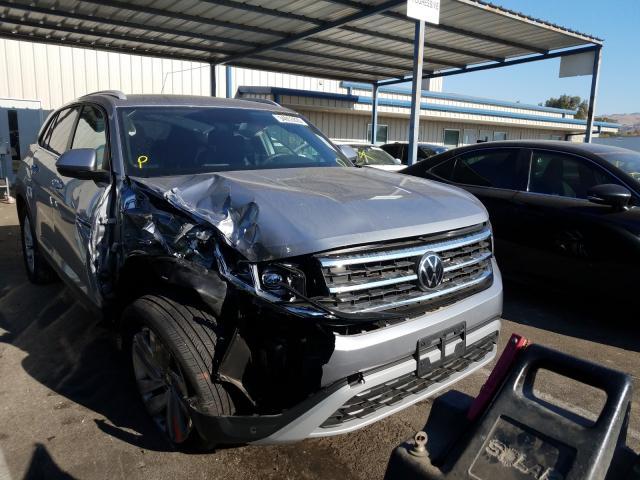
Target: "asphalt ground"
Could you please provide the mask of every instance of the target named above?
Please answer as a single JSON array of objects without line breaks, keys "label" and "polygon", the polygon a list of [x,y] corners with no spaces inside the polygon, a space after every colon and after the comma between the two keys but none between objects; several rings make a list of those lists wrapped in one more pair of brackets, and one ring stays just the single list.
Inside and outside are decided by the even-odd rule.
[{"label": "asphalt ground", "polygon": [[[187,454],[176,452],[156,434],[155,427],[147,417],[128,379],[114,333],[81,307],[60,283],[44,286],[31,286],[25,275],[19,245],[19,229],[14,205],[0,204],[0,480],[31,478],[124,479],[341,479],[382,479],[390,453],[395,446],[423,427],[429,413],[430,401],[424,401],[355,433],[280,446],[230,448],[207,454]],[[619,306],[609,299],[592,295],[562,294],[507,284],[505,288],[504,322],[500,343],[501,350],[512,332],[518,332],[533,341],[631,374],[638,385],[634,393],[627,443],[640,452],[640,332],[637,308],[631,299],[627,305]],[[584,387],[557,377],[547,376],[539,385],[542,397],[590,417],[597,414],[604,396],[587,392]],[[455,388],[471,395],[477,394],[491,368],[485,368],[457,384]]]}]

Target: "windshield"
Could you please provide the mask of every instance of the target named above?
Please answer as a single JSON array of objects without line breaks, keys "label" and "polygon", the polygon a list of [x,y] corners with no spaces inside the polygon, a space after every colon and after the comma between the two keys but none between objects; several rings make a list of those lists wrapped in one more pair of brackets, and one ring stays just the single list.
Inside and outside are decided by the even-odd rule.
[{"label": "windshield", "polygon": [[356,157],[354,160],[357,165],[396,165],[398,163],[393,157],[383,150],[381,148],[369,145],[350,145],[356,152]]},{"label": "windshield", "polygon": [[300,117],[294,114],[244,109],[201,107],[141,107],[119,109],[119,120],[121,124],[125,168],[128,174],[143,177],[191,174],[222,171],[306,167],[343,167],[352,165],[320,132]]},{"label": "windshield", "polygon": [[614,166],[631,176],[635,180],[640,184],[640,153],[638,153],[631,151],[621,153],[616,151],[617,152],[608,152],[599,154],[599,156]]}]

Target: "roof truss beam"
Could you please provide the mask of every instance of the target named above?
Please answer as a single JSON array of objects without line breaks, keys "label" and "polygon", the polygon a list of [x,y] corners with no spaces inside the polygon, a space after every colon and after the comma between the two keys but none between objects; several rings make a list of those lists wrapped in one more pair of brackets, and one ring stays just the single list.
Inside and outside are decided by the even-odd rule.
[{"label": "roof truss beam", "polygon": [[224,37],[213,35],[190,32],[186,32],[178,30],[129,21],[110,19],[107,21],[96,16],[74,12],[63,12],[54,8],[39,7],[34,5],[26,5],[0,0],[0,7],[2,7],[41,14],[90,22],[103,24],[109,26],[116,26],[149,32],[186,37],[219,43],[223,43],[253,48],[259,46],[260,44],[243,40]]},{"label": "roof truss beam", "polygon": [[[381,32],[375,32],[357,27],[349,26],[343,26],[343,30],[362,35],[377,37],[404,44],[413,46],[413,40],[411,39]],[[500,62],[506,60],[502,57],[498,57],[485,54],[475,51],[466,50],[425,42],[425,47],[469,56],[483,59],[496,61]],[[310,41],[315,41],[315,39],[310,39]]]},{"label": "roof truss beam", "polygon": [[[425,79],[442,77],[487,70],[517,65],[539,61],[561,57],[580,54],[597,50],[601,46],[597,45],[590,46],[559,51],[510,60],[497,64],[480,65],[459,69],[440,72],[433,72],[425,74],[421,77]],[[407,82],[412,77],[404,77],[400,79],[390,79],[377,82],[377,86],[384,86]]]},{"label": "roof truss beam", "polygon": [[[508,39],[506,39],[464,29],[441,24],[435,24],[427,23],[429,28],[448,32],[494,43],[512,47],[528,51],[540,53],[547,53],[547,50],[541,49],[532,45],[528,45]],[[367,5],[351,0],[325,0],[330,2],[358,9],[365,9]],[[396,20],[414,23],[414,20],[398,12],[382,12],[381,15]]]},{"label": "roof truss beam", "polygon": [[407,0],[388,0],[378,5],[363,9],[355,13],[343,17],[336,20],[324,22],[317,26],[299,33],[291,35],[274,42],[252,50],[248,52],[230,56],[225,61],[230,63],[238,60],[243,57],[256,55],[276,48],[286,46],[292,43],[343,25],[375,15],[405,3]]},{"label": "roof truss beam", "polygon": [[[133,41],[128,35],[94,30],[87,30],[59,24],[49,24],[42,21],[32,21],[24,19],[12,19],[4,18],[1,22],[19,27],[25,26],[58,32],[62,32],[67,35],[78,34],[93,37],[99,39],[103,38],[118,41],[134,42],[146,45],[174,48],[179,50],[198,51],[205,53],[205,56],[201,56],[199,61],[206,62],[211,61],[215,56],[222,57],[224,54],[213,49],[200,46],[161,40],[148,39],[143,37],[139,37]],[[87,42],[95,48],[97,42]],[[108,48],[111,45],[103,45]],[[194,54],[193,58],[197,58]],[[32,36],[32,42],[34,37]],[[134,51],[139,49],[133,49]]]},{"label": "roof truss beam", "polygon": [[[27,42],[32,42],[36,41],[41,43],[53,45],[66,45],[70,47],[74,47],[92,49],[98,49],[102,46],[97,44],[80,40],[74,40],[66,42],[62,42],[57,39],[48,38],[44,37],[40,38],[25,34],[16,33],[6,34],[0,31],[0,37],[12,40],[19,40]],[[198,62],[204,62],[202,58],[197,56],[179,53],[175,53],[170,57],[179,60]],[[151,49],[145,50],[136,50],[135,54],[144,57],[166,57],[166,53],[162,53]],[[111,45],[108,47],[102,47],[106,50],[115,51],[131,54],[130,48],[122,47],[115,45]]]},{"label": "roof truss beam", "polygon": [[[95,5],[121,9],[144,14],[202,24],[241,31],[257,33],[272,36],[281,37],[284,33],[256,26],[243,25],[201,16],[192,15],[145,6],[113,0],[82,0],[83,3],[90,3]],[[107,18],[102,20],[108,22],[111,20]],[[64,15],[64,10],[59,12]]]}]

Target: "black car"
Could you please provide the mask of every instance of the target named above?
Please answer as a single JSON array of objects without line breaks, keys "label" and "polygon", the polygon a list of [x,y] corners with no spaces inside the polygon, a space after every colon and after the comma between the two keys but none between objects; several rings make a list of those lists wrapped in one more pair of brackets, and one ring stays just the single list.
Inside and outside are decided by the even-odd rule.
[{"label": "black car", "polygon": [[[386,152],[393,157],[399,159],[404,165],[408,165],[408,142],[397,142],[389,143],[379,146]],[[441,153],[446,152],[449,148],[439,145],[421,142],[419,142],[417,150],[417,161],[420,161]]]},{"label": "black car", "polygon": [[542,141],[506,141],[472,145],[431,157],[401,171],[407,174],[458,185],[478,197],[488,210],[494,230],[497,257],[504,274],[523,279],[543,279],[561,286],[591,287],[619,291],[634,284],[640,259],[640,154],[629,150],[603,145]]}]

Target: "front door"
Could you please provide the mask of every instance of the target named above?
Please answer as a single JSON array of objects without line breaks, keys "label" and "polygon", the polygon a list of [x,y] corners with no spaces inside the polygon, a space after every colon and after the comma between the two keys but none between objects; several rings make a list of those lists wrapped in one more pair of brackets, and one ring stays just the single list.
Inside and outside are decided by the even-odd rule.
[{"label": "front door", "polygon": [[540,150],[533,150],[531,160],[531,169],[528,189],[516,195],[515,202],[518,212],[516,217],[521,236],[521,255],[526,261],[526,274],[551,280],[562,286],[566,284],[575,286],[594,287],[601,279],[603,288],[610,285],[610,281],[621,282],[631,271],[630,264],[638,262],[637,240],[631,237],[625,229],[620,227],[622,217],[633,217],[640,220],[640,211],[636,208],[626,212],[615,212],[611,207],[595,204],[587,200],[587,191],[597,184],[620,183],[598,166],[585,158],[560,152]]},{"label": "front door", "polygon": [[[63,176],[58,173],[57,178],[61,186],[57,190],[56,247],[62,258],[64,272],[75,286],[99,304],[100,300],[99,288],[96,281],[100,258],[98,242],[102,239],[106,227],[108,191],[109,184],[86,180],[75,179]],[[69,148],[94,148],[99,162],[108,170],[108,150],[106,124],[106,117],[100,108],[86,104],[82,108]]]}]

